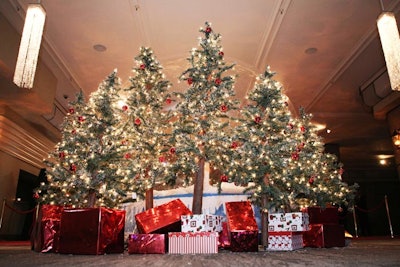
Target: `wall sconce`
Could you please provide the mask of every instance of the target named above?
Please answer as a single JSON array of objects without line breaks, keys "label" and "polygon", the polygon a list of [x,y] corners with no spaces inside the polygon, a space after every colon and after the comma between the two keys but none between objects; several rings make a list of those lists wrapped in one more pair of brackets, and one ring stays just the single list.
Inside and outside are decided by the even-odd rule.
[{"label": "wall sconce", "polygon": [[399,128],[395,130],[394,131],[392,135],[392,139],[393,143],[397,149],[400,149],[400,128]]},{"label": "wall sconce", "polygon": [[385,12],[384,9],[382,0],[381,1],[382,12],[377,20],[377,25],[381,42],[382,48],[384,55],[389,76],[391,86],[392,90],[396,90],[400,91],[400,39],[396,21],[394,13],[390,12]]},{"label": "wall sconce", "polygon": [[34,80],[38,58],[41,43],[45,20],[46,15],[45,11],[40,4],[30,4],[28,7],[25,20],[16,66],[14,76],[14,83],[18,86],[22,88],[32,88]]}]

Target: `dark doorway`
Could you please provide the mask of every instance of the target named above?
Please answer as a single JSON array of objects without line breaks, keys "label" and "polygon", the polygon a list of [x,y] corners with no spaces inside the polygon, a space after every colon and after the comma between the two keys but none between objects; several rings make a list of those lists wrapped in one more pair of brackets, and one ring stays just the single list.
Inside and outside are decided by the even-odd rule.
[{"label": "dark doorway", "polygon": [[[19,173],[19,177],[18,182],[16,193],[16,200],[14,204],[16,209],[22,212],[26,212],[30,210],[33,210],[36,205],[36,200],[33,195],[34,189],[38,187],[40,183],[45,181],[46,177],[45,173],[45,169],[41,169],[41,170],[38,176],[21,169]],[[36,212],[26,213],[25,217],[22,231],[20,237],[21,240],[27,240],[29,239],[33,221],[33,217]]]}]

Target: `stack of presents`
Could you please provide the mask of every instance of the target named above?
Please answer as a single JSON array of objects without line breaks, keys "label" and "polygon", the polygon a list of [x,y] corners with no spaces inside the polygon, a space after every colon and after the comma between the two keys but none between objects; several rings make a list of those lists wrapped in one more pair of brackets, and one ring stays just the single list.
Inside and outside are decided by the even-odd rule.
[{"label": "stack of presents", "polygon": [[[226,216],[206,214],[193,214],[180,199],[177,199],[135,215],[137,233],[129,233],[127,240],[124,238],[125,210],[102,208],[68,208],[51,205],[42,205],[32,235],[32,249],[39,252],[52,252],[68,254],[83,254],[96,255],[114,253],[123,253],[127,248],[128,254],[184,254],[217,253],[221,249],[230,250],[234,252],[259,252],[259,231],[251,204],[247,201],[225,203]],[[323,247],[344,246],[344,228],[339,223],[337,209],[312,207],[301,212],[287,213],[273,213],[269,214],[268,250],[274,251],[293,250],[305,247]]]}]

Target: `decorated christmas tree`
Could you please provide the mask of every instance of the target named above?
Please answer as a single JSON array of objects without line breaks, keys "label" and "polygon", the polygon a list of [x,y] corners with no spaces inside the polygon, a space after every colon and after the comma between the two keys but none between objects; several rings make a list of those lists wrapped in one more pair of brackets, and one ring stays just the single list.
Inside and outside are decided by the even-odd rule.
[{"label": "decorated christmas tree", "polygon": [[288,168],[292,161],[297,160],[294,152],[297,142],[293,137],[294,130],[294,121],[288,107],[288,99],[283,93],[281,84],[273,79],[274,74],[268,67],[262,75],[259,75],[253,89],[248,94],[249,104],[242,109],[241,114],[241,121],[236,128],[234,161],[234,164],[228,166],[230,181],[240,185],[247,186],[246,193],[250,194],[252,202],[264,209],[276,209],[289,210],[292,201],[297,192],[303,192],[306,186],[305,183],[297,183],[293,180]]},{"label": "decorated christmas tree", "polygon": [[122,133],[124,157],[125,161],[122,168],[125,175],[130,179],[132,187],[131,190],[142,196],[156,185],[161,185],[165,182],[163,178],[168,171],[166,163],[169,154],[174,154],[173,148],[166,146],[168,137],[170,114],[165,110],[172,105],[172,101],[168,91],[170,84],[164,77],[162,71],[162,67],[154,55],[153,51],[150,48],[140,47],[140,53],[135,59],[137,65],[132,71],[134,75],[130,79],[130,86],[126,90],[128,94],[126,102],[122,107],[124,114],[124,124]]},{"label": "decorated christmas tree", "polygon": [[292,162],[291,169],[291,174],[295,182],[308,184],[309,189],[302,194],[297,195],[298,199],[303,198],[302,206],[310,206],[315,205],[323,207],[327,205],[345,206],[347,207],[353,203],[358,184],[350,186],[346,183],[342,181],[343,165],[334,154],[325,153],[325,145],[322,138],[318,134],[317,127],[311,123],[312,115],[305,112],[304,108],[300,108],[299,117],[296,121],[296,127],[297,131],[296,138],[298,141],[296,152],[296,161]]},{"label": "decorated christmas tree", "polygon": [[179,98],[175,114],[176,118],[174,122],[171,140],[171,169],[170,174],[167,178],[167,182],[172,184],[183,177],[187,185],[194,184],[193,207],[193,213],[201,213],[202,205],[202,197],[204,174],[204,165],[206,161],[213,165],[220,165],[222,161],[227,161],[231,153],[230,148],[231,144],[228,132],[231,121],[229,113],[237,108],[237,103],[233,99],[235,77],[226,73],[234,67],[225,63],[223,50],[220,42],[222,37],[212,30],[210,23],[205,22],[205,28],[199,29],[203,35],[200,39],[198,48],[193,48],[188,61],[190,65],[181,75],[180,80],[186,83],[188,87],[186,92],[177,94]]},{"label": "decorated christmas tree", "polygon": [[56,151],[49,155],[48,166],[52,168],[48,170],[50,183],[42,185],[39,191],[44,191],[43,202],[66,205],[91,207],[97,205],[111,207],[117,206],[126,196],[129,186],[129,181],[120,171],[121,160],[123,156],[120,148],[121,142],[120,111],[118,107],[120,89],[120,82],[115,70],[99,86],[97,90],[91,94],[88,104],[84,106],[82,94],[78,95],[78,99],[71,107],[62,131],[63,135],[62,140],[56,147]]}]

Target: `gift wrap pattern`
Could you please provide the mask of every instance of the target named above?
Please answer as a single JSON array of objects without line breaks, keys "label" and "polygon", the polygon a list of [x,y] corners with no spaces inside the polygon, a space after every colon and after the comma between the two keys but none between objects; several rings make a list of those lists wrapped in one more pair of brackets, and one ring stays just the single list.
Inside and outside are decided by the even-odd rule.
[{"label": "gift wrap pattern", "polygon": [[269,232],[268,235],[268,250],[277,251],[290,251],[298,249],[303,248],[303,234],[300,232]]},{"label": "gift wrap pattern", "polygon": [[211,254],[218,253],[218,232],[185,232],[169,232],[168,235],[168,252],[171,254]]},{"label": "gift wrap pattern", "polygon": [[269,214],[268,221],[268,232],[280,232],[285,231],[283,232],[291,231],[296,232],[307,231],[309,227],[309,217],[307,213],[299,212],[294,212],[290,213],[273,213]]},{"label": "gift wrap pattern", "polygon": [[184,232],[221,232],[222,230],[222,222],[224,217],[223,216],[204,214],[196,214],[194,215],[182,215],[181,218],[181,231]]}]

